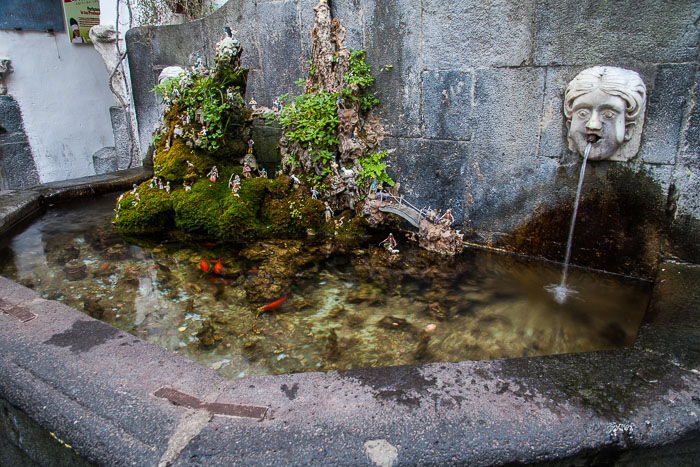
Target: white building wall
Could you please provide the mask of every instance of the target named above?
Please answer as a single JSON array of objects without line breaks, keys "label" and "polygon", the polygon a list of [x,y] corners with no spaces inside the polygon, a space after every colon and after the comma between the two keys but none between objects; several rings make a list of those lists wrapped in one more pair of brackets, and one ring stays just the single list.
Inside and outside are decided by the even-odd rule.
[{"label": "white building wall", "polygon": [[13,71],[7,76],[8,93],[14,97],[21,109],[24,125],[41,182],[70,179],[95,174],[91,155],[103,147],[114,145],[109,108],[115,104],[107,84],[108,76],[101,58],[91,45],[71,44],[66,32],[52,33],[25,31],[0,30],[0,57],[11,59]]},{"label": "white building wall", "polygon": [[[104,147],[115,145],[110,117],[109,108],[115,105],[108,83],[108,74],[103,61],[92,45],[73,44],[69,41],[67,32],[50,33],[33,31],[0,30],[0,58],[10,58],[13,70],[7,77],[8,93],[19,103],[25,128],[41,183],[95,175],[92,157],[95,152]],[[117,0],[100,0],[100,24],[115,24]],[[119,30],[121,40],[129,27],[129,18],[125,0],[121,0]],[[227,0],[214,0],[214,5],[219,8]]]}]

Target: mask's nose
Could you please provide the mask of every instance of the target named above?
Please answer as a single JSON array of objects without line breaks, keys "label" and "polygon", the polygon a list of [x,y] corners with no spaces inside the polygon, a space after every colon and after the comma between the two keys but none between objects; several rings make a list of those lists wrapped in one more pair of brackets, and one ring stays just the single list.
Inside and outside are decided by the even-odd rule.
[{"label": "mask's nose", "polygon": [[594,131],[602,129],[602,125],[598,115],[598,111],[593,111],[590,118],[586,124],[586,128],[590,130],[594,130]]}]

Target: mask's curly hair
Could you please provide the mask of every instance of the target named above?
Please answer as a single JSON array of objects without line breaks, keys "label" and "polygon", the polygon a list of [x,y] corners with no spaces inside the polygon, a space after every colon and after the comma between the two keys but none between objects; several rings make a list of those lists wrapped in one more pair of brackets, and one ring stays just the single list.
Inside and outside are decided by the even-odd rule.
[{"label": "mask's curly hair", "polygon": [[594,66],[579,73],[567,86],[564,99],[564,113],[567,120],[571,120],[573,112],[573,104],[576,99],[581,96],[599,89],[608,94],[622,98],[625,102],[625,115],[627,124],[635,122],[642,112],[646,103],[646,86],[637,72],[616,67],[606,66]]}]

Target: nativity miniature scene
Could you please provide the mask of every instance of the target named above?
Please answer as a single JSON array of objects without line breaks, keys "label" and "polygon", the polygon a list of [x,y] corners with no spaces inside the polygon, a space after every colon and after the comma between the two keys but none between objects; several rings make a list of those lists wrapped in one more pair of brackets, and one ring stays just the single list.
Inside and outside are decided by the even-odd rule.
[{"label": "nativity miniature scene", "polygon": [[[298,97],[278,96],[267,106],[247,94],[248,70],[241,67],[243,48],[235,30],[225,27],[211,67],[198,54],[192,67],[165,67],[154,90],[162,101],[162,115],[154,134],[153,177],[114,198],[99,198],[62,215],[68,226],[45,218],[37,230],[53,229],[55,246],[45,263],[59,265],[41,277],[0,269],[46,294],[102,320],[207,365],[230,378],[439,361],[459,361],[607,349],[631,345],[642,318],[650,284],[567,269],[577,210],[573,210],[563,274],[560,265],[476,249],[466,249],[451,206],[430,207],[406,198],[388,170],[383,123],[372,110],[381,103],[371,91],[374,81],[363,50],[351,49],[344,28],[323,0],[316,5],[309,70]],[[580,74],[567,89],[566,113],[571,150],[583,155],[582,181],[586,160],[631,158],[638,147],[645,103],[644,84],[635,73],[611,67],[596,67]],[[252,129],[255,123],[274,122],[282,127],[277,168],[261,165]],[[586,301],[597,304],[592,313]],[[566,301],[568,313],[560,313]]]}]

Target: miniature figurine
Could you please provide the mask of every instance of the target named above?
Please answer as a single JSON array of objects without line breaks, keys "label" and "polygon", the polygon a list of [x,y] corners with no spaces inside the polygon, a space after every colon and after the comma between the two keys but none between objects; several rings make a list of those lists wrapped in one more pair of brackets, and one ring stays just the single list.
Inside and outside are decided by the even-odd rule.
[{"label": "miniature figurine", "polygon": [[243,174],[245,178],[251,178],[251,168],[246,161],[245,163],[244,161],[243,170]]},{"label": "miniature figurine", "polygon": [[337,229],[342,227],[344,222],[344,217],[346,216],[343,216],[339,219],[334,221]]},{"label": "miniature figurine", "polygon": [[256,110],[257,108],[257,103],[254,98],[251,98],[249,104],[252,110]]},{"label": "miniature figurine", "polygon": [[331,219],[334,213],[327,201],[325,203],[324,201],[325,208],[324,213],[326,222],[330,222]]},{"label": "miniature figurine", "polygon": [[157,176],[154,175],[150,181],[149,187],[152,188],[154,188],[156,184]]},{"label": "miniature figurine", "polygon": [[301,182],[299,178],[294,174],[291,174],[290,177],[294,185],[294,188],[297,189],[299,188]]},{"label": "miniature figurine", "polygon": [[136,184],[133,184],[133,188],[130,193],[131,194],[137,195],[135,194],[137,194],[137,190],[138,188]]},{"label": "miniature figurine", "polygon": [[396,249],[397,243],[393,235],[393,233],[390,233],[388,237],[380,243],[380,247],[381,246],[387,250],[390,254],[396,254],[400,251]]},{"label": "miniature figurine", "polygon": [[249,154],[253,154],[254,145],[254,141],[252,138],[248,140],[248,149],[247,153]]},{"label": "miniature figurine", "polygon": [[158,187],[160,190],[164,189],[163,180],[162,178],[158,178]]},{"label": "miniature figurine", "polygon": [[218,172],[216,165],[213,165],[211,170],[210,171],[207,175],[207,176],[211,182],[216,182],[217,179],[219,175]]},{"label": "miniature figurine", "polygon": [[194,164],[192,163],[188,160],[186,160],[186,161],[188,168],[194,168]]},{"label": "miniature figurine", "polygon": [[449,227],[450,226],[454,223],[454,218],[451,211],[451,208],[448,208],[445,212],[440,218],[440,223],[445,226]]},{"label": "miniature figurine", "polygon": [[203,68],[203,63],[200,54],[198,53],[196,57],[196,67],[197,71],[201,71]]},{"label": "miniature figurine", "polygon": [[191,186],[187,184],[187,183],[183,181],[183,185],[184,189],[186,192],[191,190]]},{"label": "miniature figurine", "polygon": [[258,168],[259,177],[262,178],[267,178],[267,173],[265,169],[264,168],[260,168],[259,170]]},{"label": "miniature figurine", "polygon": [[357,142],[356,141],[358,134],[356,126],[353,131],[352,138],[353,142]]},{"label": "miniature figurine", "polygon": [[345,108],[344,105],[344,101],[340,94],[336,97],[336,105],[338,109]]},{"label": "miniature figurine", "polygon": [[230,186],[232,190],[231,192],[233,196],[239,197],[238,192],[240,188],[241,180],[240,182],[240,177],[236,174]]},{"label": "miniature figurine", "polygon": [[374,193],[377,191],[377,186],[378,182],[376,178],[373,178],[370,185],[370,189],[369,193],[373,194]]},{"label": "miniature figurine", "polygon": [[317,199],[318,197],[319,192],[314,188],[316,187],[311,187],[311,195],[312,199]]},{"label": "miniature figurine", "polygon": [[166,192],[169,194],[171,190],[170,181],[167,181],[167,183],[165,187]]}]

